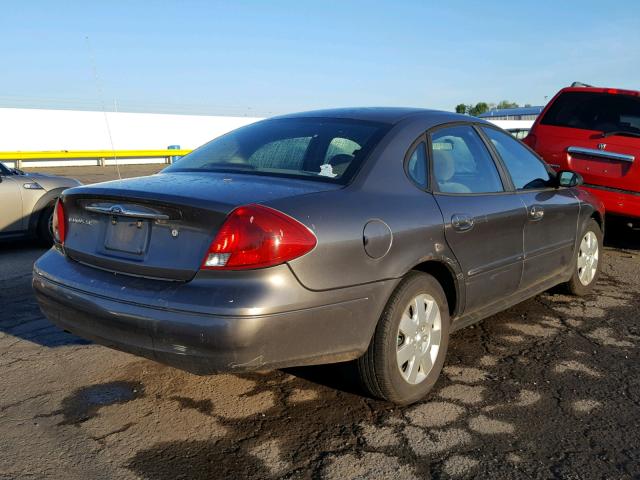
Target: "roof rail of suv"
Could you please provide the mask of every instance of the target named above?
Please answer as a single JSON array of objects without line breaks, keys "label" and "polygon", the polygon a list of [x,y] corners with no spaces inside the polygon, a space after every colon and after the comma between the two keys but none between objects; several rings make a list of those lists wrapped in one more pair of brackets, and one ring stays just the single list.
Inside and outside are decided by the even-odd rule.
[{"label": "roof rail of suv", "polygon": [[571,85],[571,87],[593,87],[592,85],[586,84],[582,82],[574,81]]}]

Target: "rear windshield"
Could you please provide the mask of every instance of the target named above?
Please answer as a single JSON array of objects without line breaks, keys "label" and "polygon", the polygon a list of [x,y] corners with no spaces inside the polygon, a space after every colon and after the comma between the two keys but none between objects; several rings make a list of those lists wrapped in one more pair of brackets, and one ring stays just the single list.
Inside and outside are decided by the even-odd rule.
[{"label": "rear windshield", "polygon": [[613,94],[590,92],[567,92],[560,95],[551,106],[541,121],[541,124],[607,132],[621,132],[640,133],[640,97],[621,94]]},{"label": "rear windshield", "polygon": [[300,177],[340,183],[347,183],[363,160],[388,129],[388,125],[354,120],[318,118],[291,118],[266,120],[237,129],[202,146],[163,171],[168,172],[194,171],[246,173],[266,175]]}]

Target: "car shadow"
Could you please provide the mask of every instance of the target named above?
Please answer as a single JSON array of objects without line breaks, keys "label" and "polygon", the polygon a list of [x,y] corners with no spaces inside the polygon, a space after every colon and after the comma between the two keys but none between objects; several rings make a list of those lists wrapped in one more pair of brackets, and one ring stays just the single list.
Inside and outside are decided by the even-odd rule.
[{"label": "car shadow", "polygon": [[4,334],[50,348],[67,345],[82,345],[92,343],[61,330],[48,321],[41,313],[34,296],[31,285],[32,265],[47,250],[35,241],[26,240],[0,243],[0,332]]},{"label": "car shadow", "polygon": [[605,231],[604,245],[608,247],[630,250],[640,250],[640,230],[629,227],[624,221],[617,219],[613,219],[611,220],[607,220]]},{"label": "car shadow", "polygon": [[283,369],[283,372],[315,385],[326,387],[346,393],[362,396],[368,396],[361,384],[358,378],[356,362],[349,362],[321,365],[298,367]]}]

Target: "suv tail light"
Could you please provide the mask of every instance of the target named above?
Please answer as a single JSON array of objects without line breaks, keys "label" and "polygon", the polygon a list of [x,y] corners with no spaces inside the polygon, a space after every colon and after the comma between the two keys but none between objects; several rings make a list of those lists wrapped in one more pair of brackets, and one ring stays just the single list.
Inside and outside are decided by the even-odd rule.
[{"label": "suv tail light", "polygon": [[52,231],[54,239],[57,243],[64,244],[65,239],[66,235],[66,218],[62,202],[59,198],[57,202],[56,201],[55,211],[52,222]]},{"label": "suv tail light", "polygon": [[268,207],[257,205],[248,205],[237,208],[229,214],[209,248],[202,265],[201,269],[222,270],[233,270],[263,268],[281,264],[305,254],[312,250],[317,242],[315,235],[304,225],[283,213]]},{"label": "suv tail light", "polygon": [[522,141],[532,149],[535,150],[535,148],[537,140],[536,135],[529,133]]}]

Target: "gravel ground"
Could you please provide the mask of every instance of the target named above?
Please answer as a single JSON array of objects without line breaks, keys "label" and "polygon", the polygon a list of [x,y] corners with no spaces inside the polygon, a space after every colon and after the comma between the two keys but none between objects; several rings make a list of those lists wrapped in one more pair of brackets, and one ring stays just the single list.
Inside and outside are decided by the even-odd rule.
[{"label": "gravel ground", "polygon": [[[640,233],[614,228],[608,235],[602,276],[593,296],[576,298],[550,291],[453,335],[445,371],[432,393],[423,402],[404,409],[363,397],[338,368],[331,367],[199,377],[83,341],[52,326],[41,316],[30,289],[31,264],[44,250],[25,242],[0,245],[0,376],[5,387],[0,392],[0,479],[63,478],[173,479],[182,478],[232,479],[297,478],[323,479],[510,478],[624,479],[640,478],[640,338],[639,309]],[[89,182],[97,173],[75,171],[73,175]]]}]

